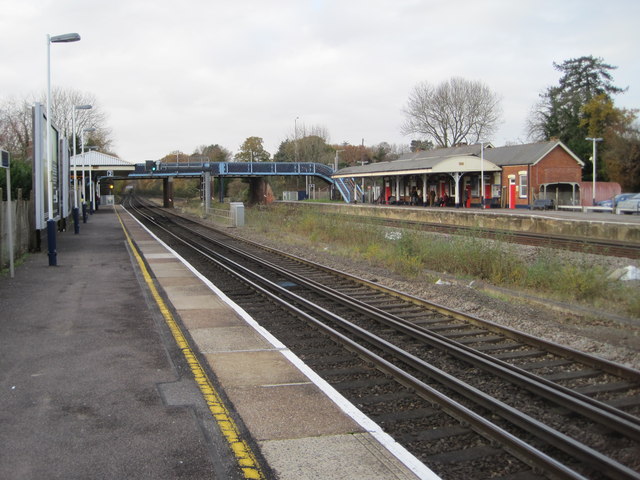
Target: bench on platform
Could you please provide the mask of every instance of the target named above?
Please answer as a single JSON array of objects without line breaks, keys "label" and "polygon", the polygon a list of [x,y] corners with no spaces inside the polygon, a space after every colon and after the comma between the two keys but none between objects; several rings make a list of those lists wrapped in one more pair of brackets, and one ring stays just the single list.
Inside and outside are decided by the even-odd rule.
[{"label": "bench on platform", "polygon": [[530,208],[533,210],[538,209],[545,210],[554,208],[554,203],[552,199],[536,199]]},{"label": "bench on platform", "polygon": [[608,212],[613,213],[613,209],[612,207],[598,206],[586,206],[582,208],[585,213],[592,211],[593,212]]},{"label": "bench on platform", "polygon": [[558,205],[557,208],[559,210],[566,210],[579,211],[583,211],[583,207],[578,205]]}]

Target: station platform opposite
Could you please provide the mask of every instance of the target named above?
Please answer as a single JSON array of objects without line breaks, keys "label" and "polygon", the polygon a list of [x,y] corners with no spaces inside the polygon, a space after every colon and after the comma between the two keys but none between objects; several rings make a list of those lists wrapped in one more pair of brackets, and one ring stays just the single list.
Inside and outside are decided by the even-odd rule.
[{"label": "station platform opposite", "polygon": [[0,279],[0,478],[170,478],[387,479],[438,478],[320,378],[198,272],[147,231],[121,207],[103,208],[82,225],[79,236],[67,231],[58,235],[58,267],[49,267],[46,253],[34,254],[16,269],[16,277]]},{"label": "station platform opposite", "polygon": [[349,215],[391,220],[413,221],[419,223],[431,223],[457,226],[467,228],[479,228],[510,232],[525,232],[538,235],[556,235],[595,240],[625,242],[640,245],[640,215],[620,215],[594,211],[588,212],[565,210],[493,209],[438,207],[384,205],[366,204],[346,204],[310,202],[285,202],[289,208],[310,209],[329,214]]}]

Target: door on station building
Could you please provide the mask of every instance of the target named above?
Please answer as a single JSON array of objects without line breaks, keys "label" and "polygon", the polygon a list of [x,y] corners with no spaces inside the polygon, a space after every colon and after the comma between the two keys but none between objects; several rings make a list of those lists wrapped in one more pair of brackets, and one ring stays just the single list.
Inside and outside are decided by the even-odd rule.
[{"label": "door on station building", "polygon": [[442,181],[440,183],[440,195],[438,195],[442,198],[444,198],[447,193],[446,184],[446,182]]},{"label": "door on station building", "polygon": [[487,183],[485,183],[484,188],[485,186],[485,190],[484,199],[485,199],[484,203],[484,207],[486,208],[490,208],[491,202],[491,188],[492,188],[491,184]]},{"label": "door on station building", "polygon": [[515,209],[516,207],[516,190],[515,177],[513,178],[509,178],[509,208],[511,209]]}]

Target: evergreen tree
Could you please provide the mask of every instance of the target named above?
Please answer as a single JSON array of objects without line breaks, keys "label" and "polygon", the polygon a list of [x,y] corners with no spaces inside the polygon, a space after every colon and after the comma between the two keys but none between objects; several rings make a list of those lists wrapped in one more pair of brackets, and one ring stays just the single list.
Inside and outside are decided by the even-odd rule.
[{"label": "evergreen tree", "polygon": [[[529,136],[536,140],[549,140],[553,138],[559,139],[579,157],[589,165],[592,145],[584,139],[590,135],[602,136],[604,132],[589,132],[589,126],[593,127],[594,123],[587,121],[587,113],[584,108],[595,98],[599,97],[601,101],[611,100],[612,95],[624,92],[626,89],[615,86],[612,81],[611,71],[618,67],[604,63],[603,59],[590,56],[584,56],[578,58],[566,60],[560,64],[553,63],[554,68],[562,73],[558,86],[549,87],[541,96],[541,100],[535,108],[529,120]],[[591,168],[586,164],[585,173],[591,172]]]}]

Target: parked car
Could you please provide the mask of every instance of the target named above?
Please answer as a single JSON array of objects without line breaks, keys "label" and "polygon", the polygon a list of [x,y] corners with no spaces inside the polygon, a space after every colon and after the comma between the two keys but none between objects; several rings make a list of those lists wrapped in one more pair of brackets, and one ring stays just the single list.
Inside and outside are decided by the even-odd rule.
[{"label": "parked car", "polygon": [[597,206],[608,207],[614,209],[619,203],[619,202],[627,200],[631,198],[637,194],[634,193],[624,193],[616,195],[613,199],[602,200],[604,201],[597,202]]},{"label": "parked car", "polygon": [[632,214],[633,213],[640,213],[640,194],[636,194],[629,199],[619,202],[616,208],[616,213]]}]

